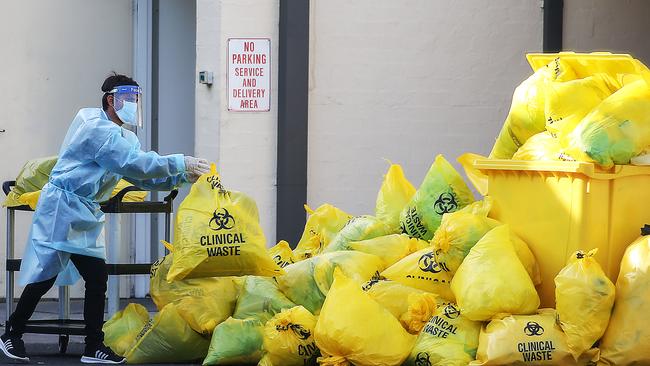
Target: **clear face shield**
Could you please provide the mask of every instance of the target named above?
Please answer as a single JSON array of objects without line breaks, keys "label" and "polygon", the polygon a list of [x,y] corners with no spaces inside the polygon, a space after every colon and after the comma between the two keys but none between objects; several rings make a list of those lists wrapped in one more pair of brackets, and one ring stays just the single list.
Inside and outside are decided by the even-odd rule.
[{"label": "clear face shield", "polygon": [[141,99],[141,88],[137,86],[119,86],[108,92],[113,94],[114,98],[113,106],[116,113],[122,122],[128,125],[143,128],[143,124]]}]

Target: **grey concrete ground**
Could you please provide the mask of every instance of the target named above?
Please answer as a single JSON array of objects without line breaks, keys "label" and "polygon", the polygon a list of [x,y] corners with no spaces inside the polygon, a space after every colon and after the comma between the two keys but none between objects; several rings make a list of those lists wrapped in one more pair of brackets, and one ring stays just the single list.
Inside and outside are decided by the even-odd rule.
[{"label": "grey concrete ground", "polygon": [[[30,364],[37,365],[82,365],[80,361],[81,356],[84,350],[83,337],[77,336],[71,336],[66,354],[60,354],[58,344],[58,335],[25,334],[23,339],[26,345],[26,349],[31,360]],[[32,319],[51,319],[53,320],[58,318],[58,302],[55,300],[43,300],[38,306]],[[71,300],[71,319],[83,319],[83,300]],[[155,311],[155,306],[150,299],[131,299],[127,300],[123,300],[122,308],[129,302],[137,302],[143,304],[153,314]],[[4,332],[5,314],[5,303],[3,299],[0,303],[0,321],[2,332]],[[11,360],[7,358],[0,351],[0,365],[12,364]]]}]

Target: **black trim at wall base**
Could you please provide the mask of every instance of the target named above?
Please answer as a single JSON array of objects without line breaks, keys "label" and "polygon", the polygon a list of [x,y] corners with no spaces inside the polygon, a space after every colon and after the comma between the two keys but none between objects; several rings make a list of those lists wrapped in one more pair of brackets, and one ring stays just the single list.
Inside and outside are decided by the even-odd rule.
[{"label": "black trim at wall base", "polygon": [[279,56],[278,103],[277,170],[277,214],[276,235],[278,240],[286,240],[295,248],[305,225],[306,215],[303,206],[307,200],[308,110],[309,41],[309,0],[280,0],[279,17]]},{"label": "black trim at wall base", "polygon": [[544,0],[543,7],[543,52],[558,52],[562,51],[563,26],[564,4],[564,0]]}]

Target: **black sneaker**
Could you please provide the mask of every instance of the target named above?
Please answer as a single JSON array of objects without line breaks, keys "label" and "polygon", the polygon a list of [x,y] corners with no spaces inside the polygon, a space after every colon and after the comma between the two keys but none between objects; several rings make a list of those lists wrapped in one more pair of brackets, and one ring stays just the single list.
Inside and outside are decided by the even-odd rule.
[{"label": "black sneaker", "polygon": [[92,364],[122,364],[126,362],[126,358],[119,356],[113,352],[110,348],[102,344],[98,346],[86,346],[84,354],[81,359],[81,363]]},{"label": "black sneaker", "polygon": [[0,350],[8,357],[12,359],[27,362],[29,362],[29,358],[26,353],[24,343],[20,337],[9,337],[7,334],[0,336]]}]

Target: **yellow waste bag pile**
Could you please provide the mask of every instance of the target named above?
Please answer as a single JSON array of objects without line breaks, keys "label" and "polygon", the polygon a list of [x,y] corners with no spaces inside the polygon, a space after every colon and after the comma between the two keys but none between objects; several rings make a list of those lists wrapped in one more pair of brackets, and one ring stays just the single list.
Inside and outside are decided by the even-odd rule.
[{"label": "yellow waste bag pile", "polygon": [[590,54],[578,54],[570,52],[563,52],[556,54],[529,54],[528,59],[534,70],[533,74],[516,88],[512,100],[511,108],[490,154],[492,159],[534,160],[539,161],[560,160],[581,161],[594,163],[609,169],[614,165],[634,164],[649,165],[650,160],[642,157],[646,156],[650,143],[650,73],[642,62],[627,55],[620,55],[603,52]]},{"label": "yellow waste bag pile", "polygon": [[[481,172],[467,171],[482,196],[475,196],[459,172],[441,155],[436,156],[421,182],[409,183],[401,166],[392,163],[378,185],[377,201],[368,203],[373,212],[353,212],[325,203],[313,210],[305,204],[306,223],[298,242],[266,242],[256,204],[247,194],[226,189],[215,169],[198,179],[177,212],[173,243],[165,243],[171,252],[151,266],[150,294],[159,312],[150,319],[135,305],[117,314],[106,326],[106,340],[132,363],[201,362],[205,365],[257,364],[262,365],[386,366],[549,365],[627,365],[650,364],[650,333],[645,314],[650,312],[650,240],[644,235],[629,247],[621,264],[620,275],[614,286],[596,260],[596,250],[561,254],[563,270],[555,277],[556,309],[541,309],[538,291],[543,273],[549,278],[526,242],[506,223],[493,219],[500,208],[498,198],[487,196]],[[628,66],[619,72],[615,62],[600,62],[600,54],[583,61],[578,54],[561,54],[556,57],[530,58],[536,72],[516,89],[508,118],[491,153],[493,158],[532,160],[576,160],[594,162],[604,167],[627,163],[650,149],[650,94],[642,76],[644,67],[634,58],[615,61]],[[458,160],[465,166],[476,155],[466,154]]]},{"label": "yellow waste bag pile", "polygon": [[[151,320],[138,317],[131,305],[107,325],[107,336],[130,362],[139,363],[203,361],[204,365],[258,364],[263,365],[391,365],[431,363],[460,364],[474,360],[481,321],[490,321],[490,314],[519,309],[519,313],[534,313],[537,309],[534,301],[530,304],[539,275],[536,262],[525,243],[504,231],[501,244],[508,255],[481,254],[475,264],[472,252],[490,244],[490,235],[508,227],[488,217],[492,203],[488,197],[476,202],[459,173],[439,155],[416,194],[398,165],[392,164],[379,190],[375,215],[352,215],[326,203],[310,213],[301,240],[293,250],[288,242],[282,241],[267,250],[254,202],[242,193],[225,190],[216,171],[201,177],[181,205],[177,218],[174,243],[164,243],[172,252],[151,265],[150,294],[159,311]],[[487,291],[482,300],[470,299],[461,291],[458,306],[452,286],[455,275],[463,277],[459,288],[469,287],[474,280],[482,287],[495,286],[505,272],[486,269],[494,259],[505,269],[516,268],[507,273],[525,278],[523,289],[513,288],[505,300]],[[433,240],[422,239],[422,235],[409,235],[402,220],[409,207],[419,210],[418,216]],[[239,243],[217,242],[207,236],[228,234],[240,238]],[[206,247],[217,248],[228,255],[207,256]],[[463,312],[483,314],[478,321]],[[480,273],[479,279],[473,279],[471,273]],[[441,265],[437,252],[446,260]]]}]

